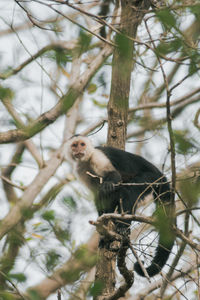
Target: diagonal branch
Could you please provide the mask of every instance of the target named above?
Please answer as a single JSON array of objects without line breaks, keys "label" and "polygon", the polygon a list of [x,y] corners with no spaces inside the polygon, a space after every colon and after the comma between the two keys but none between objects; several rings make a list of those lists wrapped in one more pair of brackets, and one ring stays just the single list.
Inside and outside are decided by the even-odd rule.
[{"label": "diagonal branch", "polygon": [[45,53],[51,50],[56,50],[60,49],[67,50],[71,50],[76,46],[76,42],[71,41],[70,43],[65,42],[61,42],[53,43],[44,47],[41,49],[36,53],[22,63],[17,67],[14,69],[13,69],[6,73],[0,73],[0,79],[2,79],[4,80],[14,75],[15,75],[23,69],[32,62],[36,60],[37,58],[41,56]]},{"label": "diagonal branch", "polygon": [[41,131],[49,125],[56,121],[58,117],[67,112],[72,106],[76,100],[83,92],[87,84],[110,54],[112,53],[112,49],[110,46],[106,45],[99,53],[96,57],[91,63],[86,70],[78,79],[74,84],[74,85],[70,87],[67,93],[63,96],[61,98],[57,104],[53,108],[46,112],[42,114],[35,120],[27,126],[20,129],[10,130],[6,132],[0,132],[0,143],[7,143],[23,141],[30,138],[35,135]]},{"label": "diagonal branch", "polygon": [[84,255],[81,256],[81,247],[73,254],[69,260],[68,260],[59,268],[51,275],[47,277],[38,284],[28,289],[26,293],[33,291],[40,295],[42,299],[46,299],[47,297],[58,289],[67,284],[72,284],[76,280],[78,280],[81,274],[88,271],[93,267],[96,262],[96,255],[98,240],[97,234],[93,234],[84,248],[82,248]]},{"label": "diagonal branch", "polygon": [[63,161],[64,153],[64,146],[61,146],[54,154],[44,167],[35,178],[32,183],[28,186],[20,200],[17,203],[9,212],[3,220],[1,220],[0,233],[0,239],[10,230],[23,219],[26,218],[27,212],[32,206],[35,199],[35,198],[42,189],[46,183],[53,175],[62,162]]}]

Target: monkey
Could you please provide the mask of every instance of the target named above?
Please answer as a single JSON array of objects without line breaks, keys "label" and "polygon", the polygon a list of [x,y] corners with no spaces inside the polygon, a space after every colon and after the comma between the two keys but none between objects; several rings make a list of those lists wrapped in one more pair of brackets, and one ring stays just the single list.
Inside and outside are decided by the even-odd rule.
[{"label": "monkey", "polygon": [[[173,220],[174,202],[174,194],[165,176],[151,163],[139,155],[134,154],[112,147],[104,146],[94,147],[90,139],[87,137],[79,135],[74,135],[67,141],[67,155],[70,160],[75,163],[75,170],[79,178],[94,194],[94,200],[99,216],[105,213],[114,213],[112,212],[122,213],[122,209],[127,214],[131,214],[135,213],[138,202],[142,200],[147,195],[152,193],[155,202],[158,215],[163,222],[157,224],[157,228],[159,235],[158,245],[150,265],[146,269],[147,274],[151,277],[159,273],[166,263],[173,247],[175,238],[171,228]],[[115,221],[116,231],[123,235],[130,234],[130,226],[131,222],[125,221],[123,223],[119,221]],[[137,261],[134,266],[134,270],[141,276],[146,276]],[[102,177],[102,182],[98,179]]]}]

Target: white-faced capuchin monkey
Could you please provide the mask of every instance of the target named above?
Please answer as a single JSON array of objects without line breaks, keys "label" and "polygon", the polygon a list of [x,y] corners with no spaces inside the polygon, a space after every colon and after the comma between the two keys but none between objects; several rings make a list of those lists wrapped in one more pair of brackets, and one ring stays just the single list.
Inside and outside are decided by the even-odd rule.
[{"label": "white-faced capuchin monkey", "polygon": [[[165,264],[169,256],[174,243],[174,236],[172,233],[171,226],[173,221],[174,195],[164,175],[152,164],[143,158],[125,151],[110,147],[93,147],[89,138],[79,135],[75,135],[70,138],[67,144],[68,157],[71,161],[75,162],[76,172],[81,181],[94,193],[96,207],[99,215],[116,212],[121,213],[122,211],[128,214],[132,214],[135,210],[137,203],[150,193],[152,193],[156,204],[156,210],[158,218],[157,227],[159,235],[159,239],[155,254],[150,266],[146,268],[147,274],[151,277],[159,273]],[[121,234],[130,234],[129,228],[131,222],[122,223],[115,221],[116,231]],[[135,271],[141,276],[145,276],[143,271],[138,262],[134,266]],[[133,185],[123,185],[123,183],[133,183]],[[101,183],[99,177],[103,179]],[[92,174],[97,176],[90,176]]]}]

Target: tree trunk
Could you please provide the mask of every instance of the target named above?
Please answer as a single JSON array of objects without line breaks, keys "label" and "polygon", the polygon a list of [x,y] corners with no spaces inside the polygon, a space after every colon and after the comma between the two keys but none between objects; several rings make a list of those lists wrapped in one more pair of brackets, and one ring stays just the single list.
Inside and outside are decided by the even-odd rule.
[{"label": "tree trunk", "polygon": [[[113,54],[112,69],[112,79],[110,97],[108,108],[108,133],[107,144],[117,148],[124,149],[125,145],[127,128],[128,104],[129,100],[130,84],[131,74],[133,66],[133,56],[134,46],[132,38],[135,38],[138,26],[140,23],[144,14],[144,9],[150,8],[146,1],[127,1],[121,0],[121,13],[120,28],[121,34],[117,34],[115,39],[116,47]],[[103,289],[101,295],[94,299],[97,300],[104,300],[109,299],[109,295],[112,294],[115,289],[115,281],[116,273],[115,275],[116,256],[113,252],[105,249],[99,249],[99,261],[97,265],[96,280],[103,283]]]},{"label": "tree trunk", "polygon": [[117,47],[114,49],[112,65],[112,78],[110,98],[108,106],[108,145],[122,149],[126,148],[125,147],[126,135],[127,129],[128,103],[129,99],[130,87],[131,74],[133,67],[133,57],[134,45],[133,40],[136,36],[137,29],[143,17],[145,12],[149,7],[149,1],[138,1],[129,0],[125,1],[121,1],[121,13],[120,30],[122,34],[117,34],[115,41],[116,41]]}]

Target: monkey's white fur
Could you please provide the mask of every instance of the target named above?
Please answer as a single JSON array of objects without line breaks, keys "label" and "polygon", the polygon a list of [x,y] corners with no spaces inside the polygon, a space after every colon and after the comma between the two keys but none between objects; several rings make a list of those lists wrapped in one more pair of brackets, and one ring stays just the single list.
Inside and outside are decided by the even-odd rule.
[{"label": "monkey's white fur", "polygon": [[[78,174],[80,179],[87,185],[88,185],[86,178],[87,177],[86,172],[89,169],[95,173],[98,176],[102,177],[107,172],[114,171],[116,170],[110,161],[106,156],[101,150],[97,149],[93,146],[91,141],[86,137],[82,136],[75,136],[68,140],[68,141],[66,145],[67,157],[73,163],[75,168],[75,172]],[[71,147],[73,143],[80,141],[80,140],[86,144],[86,149],[84,150],[84,154],[85,155],[80,158],[74,158],[72,153],[72,149]]]}]

